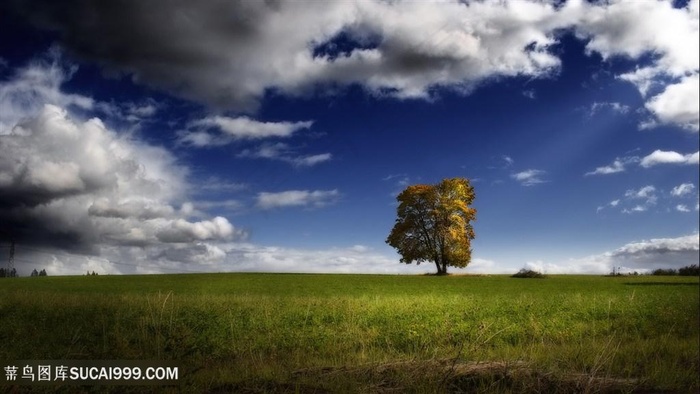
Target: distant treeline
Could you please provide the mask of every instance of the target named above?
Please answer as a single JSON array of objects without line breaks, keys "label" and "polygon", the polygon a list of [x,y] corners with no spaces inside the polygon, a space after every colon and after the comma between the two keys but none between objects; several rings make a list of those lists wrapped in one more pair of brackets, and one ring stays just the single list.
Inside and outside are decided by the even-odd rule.
[{"label": "distant treeline", "polygon": [[644,275],[667,276],[671,276],[675,275],[684,276],[700,276],[700,269],[697,264],[687,266],[683,267],[677,270],[672,268],[666,269],[659,268],[654,270],[650,272],[641,274],[636,271],[632,272],[628,272],[624,275],[621,271],[621,268],[613,268],[613,271],[606,276],[631,276]]},{"label": "distant treeline", "polygon": [[675,269],[658,269],[655,270],[650,274],[660,276],[670,276],[674,275],[687,276],[700,276],[700,267],[696,264],[683,267],[677,270]]},{"label": "distant treeline", "polygon": [[[15,277],[19,277],[19,276],[15,268],[13,268],[9,270],[5,268],[0,268],[0,278]],[[30,276],[33,277],[44,276],[48,276],[48,275],[45,269],[38,271],[35,269],[31,272]]]},{"label": "distant treeline", "polygon": [[18,275],[16,269],[9,270],[4,268],[0,268],[0,278],[11,277],[17,277]]}]

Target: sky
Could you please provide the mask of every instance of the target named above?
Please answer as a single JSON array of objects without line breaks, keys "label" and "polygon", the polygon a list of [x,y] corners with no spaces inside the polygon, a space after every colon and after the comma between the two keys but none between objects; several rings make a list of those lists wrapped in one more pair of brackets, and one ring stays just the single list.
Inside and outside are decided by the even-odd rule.
[{"label": "sky", "polygon": [[414,274],[434,271],[434,264],[405,265],[385,242],[396,217],[396,195],[410,184],[434,184],[445,178],[467,177],[475,188],[477,216],[471,264],[455,273],[512,273],[524,267],[550,273],[604,274],[619,266],[623,273],[698,264],[699,112],[699,1],[420,1],[161,1],[9,0],[0,6],[0,260],[7,262],[11,238],[15,240],[15,266],[21,276],[45,268],[49,275],[215,272],[297,272]]}]

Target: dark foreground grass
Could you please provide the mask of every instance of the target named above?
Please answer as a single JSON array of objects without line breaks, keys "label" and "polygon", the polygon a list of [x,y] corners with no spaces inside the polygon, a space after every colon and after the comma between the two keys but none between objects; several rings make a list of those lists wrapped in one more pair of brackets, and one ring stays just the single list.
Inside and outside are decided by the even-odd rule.
[{"label": "dark foreground grass", "polygon": [[[157,392],[317,392],[699,392],[700,307],[697,277],[621,277],[553,276],[543,280],[525,280],[506,277],[240,274],[173,275],[21,278],[0,280],[0,360],[124,359],[177,360],[181,366],[179,387],[157,388]],[[124,387],[84,388],[80,390],[122,392]],[[50,386],[45,390],[72,392],[76,387]]]}]

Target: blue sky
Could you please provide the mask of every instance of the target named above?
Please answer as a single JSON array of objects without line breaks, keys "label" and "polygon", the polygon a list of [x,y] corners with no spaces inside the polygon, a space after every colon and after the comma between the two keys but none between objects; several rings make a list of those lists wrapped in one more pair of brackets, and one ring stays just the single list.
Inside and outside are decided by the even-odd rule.
[{"label": "blue sky", "polygon": [[44,267],[50,274],[192,272],[243,271],[397,273],[431,272],[434,267],[399,264],[399,256],[384,243],[395,218],[395,196],[408,185],[459,176],[469,178],[475,187],[477,215],[472,262],[465,273],[508,273],[526,266],[552,273],[607,273],[614,265],[630,271],[689,265],[698,261],[698,2],[645,1],[593,3],[580,1],[430,2],[168,2],[125,1],[118,7],[99,2],[31,0],[5,3],[0,10],[0,227],[3,239],[0,254],[5,262],[10,236],[17,241],[16,265],[22,275]]}]

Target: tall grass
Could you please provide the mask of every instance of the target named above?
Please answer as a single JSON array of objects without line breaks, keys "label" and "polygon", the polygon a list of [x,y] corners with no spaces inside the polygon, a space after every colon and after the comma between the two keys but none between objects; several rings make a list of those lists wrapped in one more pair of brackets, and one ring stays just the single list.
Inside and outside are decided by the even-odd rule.
[{"label": "tall grass", "polygon": [[551,276],[545,281],[524,281],[503,276],[462,277],[339,275],[205,274],[185,275],[18,278],[0,282],[0,360],[41,359],[177,359],[185,370],[180,374],[185,391],[371,391],[394,390],[419,392],[460,391],[511,392],[561,390],[587,392],[647,390],[697,391],[700,345],[698,278],[686,277],[623,277]]}]

